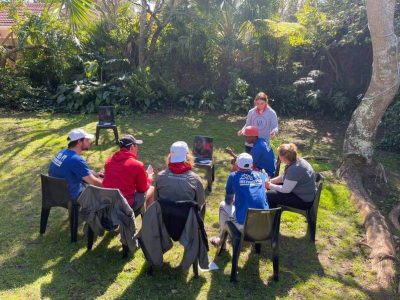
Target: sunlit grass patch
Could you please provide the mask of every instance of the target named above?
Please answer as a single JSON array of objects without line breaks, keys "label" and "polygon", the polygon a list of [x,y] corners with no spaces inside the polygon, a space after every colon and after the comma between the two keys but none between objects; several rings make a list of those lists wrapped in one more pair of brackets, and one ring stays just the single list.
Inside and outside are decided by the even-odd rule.
[{"label": "sunlit grass patch", "polygon": [[[311,161],[316,171],[327,171],[318,214],[316,244],[311,243],[307,234],[307,221],[303,216],[288,212],[282,215],[280,243],[280,282],[272,282],[271,248],[267,246],[263,247],[261,254],[256,254],[249,244],[244,245],[239,262],[238,284],[233,286],[229,281],[232,250],[229,244],[226,252],[216,258],[216,249],[210,245],[209,257],[221,268],[217,271],[201,273],[199,279],[194,279],[192,270],[185,271],[180,268],[183,249],[178,243],[164,256],[165,266],[156,269],[153,278],[146,275],[147,264],[140,249],[129,259],[123,261],[119,237],[114,234],[107,233],[95,241],[92,251],[86,251],[86,240],[80,227],[77,244],[69,244],[69,224],[66,210],[61,208],[51,209],[46,232],[42,237],[38,234],[41,203],[40,173],[46,173],[51,158],[61,149],[67,146],[66,136],[72,128],[82,127],[94,134],[97,120],[96,115],[73,115],[25,114],[14,117],[4,112],[0,116],[0,138],[3,142],[0,147],[0,212],[0,299],[27,299],[52,298],[91,299],[95,298],[148,299],[180,298],[191,299],[221,298],[290,299],[296,298],[305,299],[364,299],[378,295],[373,290],[375,279],[368,260],[368,249],[359,245],[363,235],[362,225],[353,203],[349,199],[350,194],[346,186],[331,175],[334,163],[315,160]],[[119,134],[129,133],[145,142],[139,148],[139,158],[147,164],[151,163],[157,171],[165,168],[164,158],[168,154],[170,145],[177,140],[185,140],[191,147],[196,134],[214,137],[216,176],[212,193],[208,195],[205,225],[209,237],[218,234],[218,207],[225,195],[225,185],[230,169],[230,156],[223,151],[228,144],[238,153],[244,151],[244,139],[235,134],[244,124],[244,117],[199,113],[182,115],[175,114],[148,114],[125,116],[117,119]],[[104,162],[117,148],[112,131],[102,130],[98,147],[93,145],[89,151],[82,153],[92,169],[103,169]],[[332,144],[318,147],[320,136],[316,127],[303,142],[302,155],[320,154],[326,148],[335,161],[339,159],[333,155]],[[289,135],[279,135],[272,143],[275,150],[281,142],[290,140]],[[139,229],[142,221],[139,216],[136,223]]]}]

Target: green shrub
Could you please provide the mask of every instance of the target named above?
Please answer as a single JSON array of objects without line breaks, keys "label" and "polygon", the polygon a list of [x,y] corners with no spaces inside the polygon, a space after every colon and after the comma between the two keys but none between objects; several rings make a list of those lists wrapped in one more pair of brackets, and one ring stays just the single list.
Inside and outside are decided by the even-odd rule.
[{"label": "green shrub", "polygon": [[47,110],[52,108],[51,102],[49,99],[49,92],[43,87],[33,87],[29,79],[25,77],[20,77],[6,69],[0,69],[0,107],[15,110],[27,110],[32,111]]},{"label": "green shrub", "polygon": [[398,96],[395,103],[388,108],[382,120],[382,126],[384,130],[384,135],[379,145],[380,148],[391,151],[400,152],[400,117],[399,119],[400,111],[400,100]]},{"label": "green shrub", "polygon": [[252,98],[248,94],[249,84],[243,79],[237,77],[233,82],[233,83],[228,91],[228,95],[224,100],[224,109],[229,112],[236,112],[240,111],[244,112],[248,110],[251,106],[251,102]]}]

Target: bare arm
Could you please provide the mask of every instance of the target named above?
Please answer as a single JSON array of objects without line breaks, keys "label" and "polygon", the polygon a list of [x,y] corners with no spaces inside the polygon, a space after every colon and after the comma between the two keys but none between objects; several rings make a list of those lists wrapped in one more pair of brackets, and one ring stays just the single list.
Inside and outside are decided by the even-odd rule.
[{"label": "bare arm", "polygon": [[282,184],[283,182],[283,176],[277,176],[279,177],[272,178],[270,181],[272,184]]},{"label": "bare arm", "polygon": [[90,184],[95,186],[102,187],[102,179],[100,178],[95,177],[91,172],[89,175],[82,178],[86,183]]},{"label": "bare arm", "polygon": [[283,183],[282,185],[278,185],[272,184],[269,185],[270,189],[273,190],[283,193],[290,193],[297,184],[297,181],[288,180],[286,179]]}]

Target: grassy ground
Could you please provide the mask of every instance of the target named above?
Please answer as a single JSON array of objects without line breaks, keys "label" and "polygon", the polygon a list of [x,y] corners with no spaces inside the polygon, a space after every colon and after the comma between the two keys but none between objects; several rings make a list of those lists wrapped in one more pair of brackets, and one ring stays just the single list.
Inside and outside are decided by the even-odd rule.
[{"label": "grassy ground", "polygon": [[[61,149],[66,146],[66,136],[70,129],[81,126],[94,133],[96,124],[96,116],[33,114],[12,114],[2,111],[0,115],[0,210],[0,299],[71,298],[75,299],[110,298],[132,299],[151,298],[229,298],[330,299],[362,299],[384,297],[377,291],[368,257],[368,249],[362,246],[363,229],[346,187],[331,174],[339,159],[341,140],[340,123],[285,120],[281,122],[282,132],[274,144],[284,141],[297,141],[304,155],[329,156],[329,162],[311,161],[317,171],[324,171],[326,182],[322,193],[318,215],[317,240],[314,246],[305,235],[307,227],[305,218],[291,213],[285,213],[282,218],[280,245],[280,281],[276,283],[272,281],[271,251],[267,246],[263,248],[261,255],[257,255],[247,244],[240,255],[238,282],[235,286],[229,282],[231,251],[215,258],[215,248],[210,249],[209,255],[221,269],[200,274],[200,278],[193,279],[192,270],[184,271],[179,268],[183,248],[177,245],[164,256],[165,264],[150,278],[145,273],[146,265],[142,251],[138,251],[128,260],[121,259],[121,248],[118,237],[110,233],[97,240],[91,253],[86,251],[86,241],[80,231],[77,244],[69,244],[69,228],[66,210],[59,208],[51,211],[46,234],[42,237],[38,233],[41,203],[40,182],[40,173],[46,173],[50,159]],[[218,204],[223,199],[225,182],[228,175],[229,163],[228,155],[223,153],[224,146],[231,145],[238,153],[243,147],[243,140],[234,134],[244,123],[243,118],[220,115],[191,114],[185,116],[153,114],[118,118],[119,133],[128,132],[144,140],[139,156],[146,164],[151,163],[157,171],[164,168],[164,159],[172,142],[180,139],[191,143],[195,134],[203,134],[215,137],[216,177],[213,191],[207,198],[206,230],[209,236],[216,235],[218,224]],[[101,169],[105,160],[117,147],[112,143],[113,135],[102,131],[99,146],[95,146],[83,154],[92,168]]]}]

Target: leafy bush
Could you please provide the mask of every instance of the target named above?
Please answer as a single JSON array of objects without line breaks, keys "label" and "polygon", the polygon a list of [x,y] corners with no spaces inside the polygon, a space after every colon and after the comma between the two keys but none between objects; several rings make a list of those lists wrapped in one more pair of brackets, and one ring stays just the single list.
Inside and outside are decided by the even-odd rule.
[{"label": "leafy bush", "polygon": [[229,112],[246,111],[251,107],[251,102],[252,98],[248,94],[249,84],[244,80],[238,77],[233,81],[232,87],[228,90],[228,94],[224,101],[224,109]]},{"label": "leafy bush", "polygon": [[393,105],[389,107],[384,116],[382,120],[382,126],[384,130],[384,135],[379,145],[380,148],[387,150],[393,151],[400,152],[400,117],[399,119],[400,111],[400,100],[398,97],[397,100]]},{"label": "leafy bush", "polygon": [[27,77],[20,77],[6,69],[0,69],[0,107],[17,110],[27,110],[34,111],[52,109],[48,91],[42,87],[33,87]]}]

